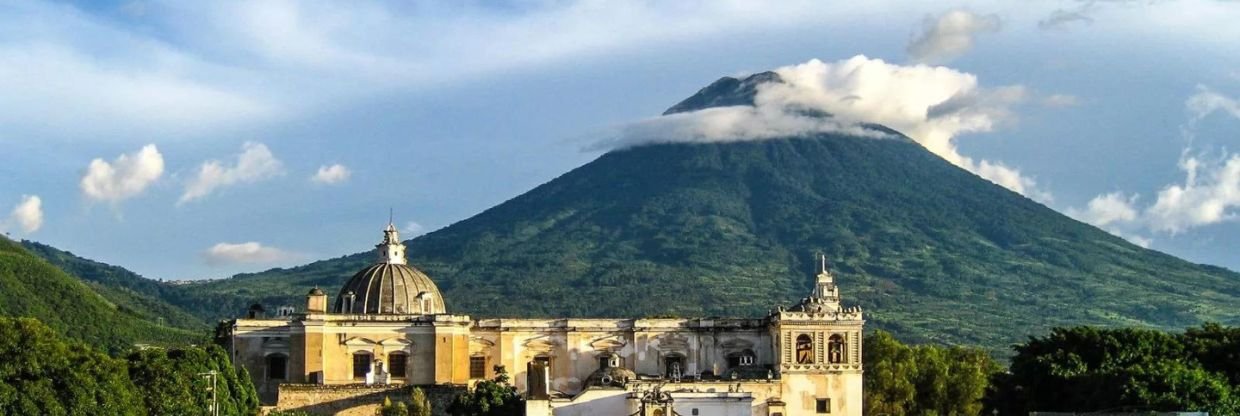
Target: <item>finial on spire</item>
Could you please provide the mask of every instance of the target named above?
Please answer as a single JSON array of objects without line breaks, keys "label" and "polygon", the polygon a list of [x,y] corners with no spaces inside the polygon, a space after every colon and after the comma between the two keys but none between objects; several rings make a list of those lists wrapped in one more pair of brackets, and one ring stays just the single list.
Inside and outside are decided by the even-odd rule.
[{"label": "finial on spire", "polygon": [[825,253],[819,253],[821,261],[821,267],[820,272],[825,273],[827,272],[827,261]]},{"label": "finial on spire", "polygon": [[389,207],[389,224],[393,224],[394,216],[394,211],[392,207]]}]

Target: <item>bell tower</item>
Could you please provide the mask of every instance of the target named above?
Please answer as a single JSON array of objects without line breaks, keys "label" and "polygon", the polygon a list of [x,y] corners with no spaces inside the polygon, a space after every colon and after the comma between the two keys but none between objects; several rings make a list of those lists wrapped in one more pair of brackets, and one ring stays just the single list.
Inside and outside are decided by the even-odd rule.
[{"label": "bell tower", "polygon": [[791,308],[781,307],[770,316],[770,327],[776,362],[785,391],[791,386],[812,386],[812,395],[798,394],[785,394],[782,398],[789,414],[807,414],[828,413],[860,416],[862,403],[862,379],[861,344],[864,321],[861,307],[842,307],[838,288],[834,277],[827,268],[826,256],[822,255],[817,260],[819,267],[811,293]]}]

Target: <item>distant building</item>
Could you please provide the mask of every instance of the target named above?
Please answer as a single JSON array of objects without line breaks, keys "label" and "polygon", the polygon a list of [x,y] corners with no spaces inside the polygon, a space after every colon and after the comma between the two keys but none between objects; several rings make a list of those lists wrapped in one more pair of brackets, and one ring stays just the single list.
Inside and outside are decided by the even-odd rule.
[{"label": "distant building", "polygon": [[[308,293],[306,310],[265,319],[262,311],[232,322],[229,348],[236,365],[246,367],[266,404],[288,409],[328,396],[338,398],[353,385],[362,393],[384,385],[465,385],[494,376],[493,366],[502,365],[509,371],[515,386],[527,396],[527,415],[718,415],[793,416],[823,414],[860,416],[862,407],[862,311],[857,307],[841,307],[838,289],[824,259],[812,293],[792,308],[780,308],[764,318],[620,319],[477,319],[448,313],[439,290],[428,276],[409,265],[396,228],[389,223],[377,248],[378,262],[356,273],[332,299],[318,287]],[[296,403],[279,392],[299,393]],[[332,391],[332,395],[307,395],[307,391]]]}]

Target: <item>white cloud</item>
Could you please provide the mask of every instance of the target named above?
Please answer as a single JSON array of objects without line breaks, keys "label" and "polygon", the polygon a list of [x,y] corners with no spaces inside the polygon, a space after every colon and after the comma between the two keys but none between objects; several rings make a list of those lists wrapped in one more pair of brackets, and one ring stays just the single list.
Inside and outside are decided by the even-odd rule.
[{"label": "white cloud", "polygon": [[1079,98],[1073,95],[1065,94],[1052,94],[1042,98],[1041,104],[1046,107],[1056,108],[1069,107],[1073,107],[1080,104]]},{"label": "white cloud", "polygon": [[1229,97],[1218,92],[1204,85],[1198,85],[1196,93],[1186,100],[1185,106],[1191,117],[1190,122],[1196,122],[1216,112],[1222,111],[1236,118],[1240,119],[1240,102],[1235,98]]},{"label": "white cloud", "polygon": [[228,166],[217,160],[209,160],[200,166],[197,173],[185,186],[185,190],[177,204],[181,204],[202,198],[219,189],[241,183],[252,183],[278,176],[283,173],[283,165],[263,143],[245,142],[242,147],[242,153],[237,156],[237,161],[233,166]]},{"label": "white cloud", "polygon": [[336,184],[341,183],[349,179],[352,172],[346,166],[339,164],[334,164],[329,166],[325,165],[319,167],[317,171],[310,179],[313,182],[321,184]]},{"label": "white cloud", "polygon": [[204,252],[205,261],[211,266],[242,264],[270,264],[292,260],[300,257],[294,253],[273,247],[265,246],[257,242],[231,243],[222,242],[214,245]]},{"label": "white cloud", "polygon": [[164,159],[154,144],[150,144],[131,154],[121,154],[111,164],[99,157],[92,160],[79,184],[81,190],[88,199],[116,203],[140,194],[159,178],[164,173]]},{"label": "white cloud", "polygon": [[40,229],[44,221],[44,214],[42,208],[42,202],[40,197],[36,195],[23,195],[20,202],[14,208],[6,221],[0,221],[0,230],[8,228],[11,224],[15,224],[20,228],[23,233],[28,234],[32,233]]},{"label": "white cloud", "polygon": [[976,34],[998,32],[1002,26],[998,15],[979,15],[963,10],[952,10],[938,17],[926,17],[923,23],[922,32],[907,45],[906,51],[914,61],[928,63],[944,63],[962,55],[973,47]]},{"label": "white cloud", "polygon": [[1102,227],[1117,223],[1127,223],[1137,220],[1139,212],[1135,206],[1137,195],[1127,196],[1121,192],[1113,192],[1097,196],[1090,201],[1084,210],[1068,209],[1067,214],[1084,222]]},{"label": "white cloud", "polygon": [[411,238],[419,236],[425,233],[426,231],[425,227],[419,223],[412,221],[406,223],[401,232],[405,234],[404,237],[407,238]]},{"label": "white cloud", "polygon": [[1240,154],[1232,154],[1224,160],[1214,162],[1191,156],[1182,157],[1179,166],[1185,173],[1185,181],[1181,184],[1168,185],[1158,192],[1155,203],[1147,209],[1146,214],[1150,227],[1157,231],[1176,233],[1192,228],[1236,219],[1237,211],[1240,207]]},{"label": "white cloud", "polygon": [[[815,59],[805,63],[775,69],[782,81],[759,84],[754,107],[746,106],[715,108],[654,118],[623,126],[615,137],[593,145],[588,150],[615,148],[655,142],[704,142],[765,139],[828,132],[878,137],[884,134],[858,127],[860,123],[877,123],[902,132],[935,154],[986,179],[1043,202],[1051,201],[1051,193],[1038,189],[1035,181],[1001,162],[971,159],[959,153],[953,139],[961,134],[991,131],[1016,117],[1010,109],[1028,94],[1023,86],[979,87],[976,76],[949,68],[918,65],[901,66],[859,55],[849,59],[830,63]],[[830,118],[815,117],[806,113],[820,112],[830,114]]]},{"label": "white cloud", "polygon": [[[1220,157],[1212,159],[1192,154],[1190,146],[1181,153],[1178,166],[1184,173],[1183,182],[1166,185],[1156,193],[1154,203],[1140,211],[1135,205],[1136,196],[1125,197],[1121,192],[1101,195],[1091,200],[1086,210],[1068,210],[1070,215],[1099,226],[1105,226],[1116,235],[1126,236],[1115,227],[1130,229],[1143,227],[1155,232],[1175,234],[1199,227],[1235,220],[1240,210],[1240,154],[1224,152]],[[1184,104],[1190,119],[1181,131],[1190,140],[1195,134],[1197,122],[1219,111],[1240,120],[1240,107],[1235,99],[1199,85],[1196,92]]]}]

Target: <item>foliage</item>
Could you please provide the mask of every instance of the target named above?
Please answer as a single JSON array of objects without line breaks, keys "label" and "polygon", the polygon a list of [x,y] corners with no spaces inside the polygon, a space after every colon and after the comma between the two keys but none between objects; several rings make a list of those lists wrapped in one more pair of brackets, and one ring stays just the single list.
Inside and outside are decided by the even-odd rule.
[{"label": "foliage", "polygon": [[1208,324],[1179,334],[1136,328],[1106,329],[1090,327],[1058,328],[1045,337],[1032,337],[1025,343],[1016,346],[1009,373],[996,376],[987,403],[1006,415],[1033,411],[1090,412],[1117,409],[1165,411],[1207,411],[1213,415],[1240,415],[1240,384],[1234,383],[1238,376],[1236,358],[1240,329]]},{"label": "foliage", "polygon": [[203,414],[211,402],[210,381],[204,374],[213,371],[217,374],[215,384],[216,402],[220,409],[219,415],[253,415],[258,409],[258,398],[249,376],[243,368],[237,369],[232,365],[226,352],[218,346],[209,345],[205,347],[185,347],[173,349],[152,348],[133,352],[128,355],[130,377],[134,382],[150,414],[183,415]]},{"label": "foliage", "polygon": [[0,305],[0,316],[23,316],[36,318],[59,333],[115,353],[131,348],[134,343],[172,344],[204,340],[203,333],[162,326],[142,315],[133,313],[133,308],[113,303],[86,284],[27,251],[19,244],[0,236],[0,292],[5,296]]},{"label": "foliage", "polygon": [[449,414],[455,416],[518,416],[524,414],[524,401],[517,392],[515,388],[509,384],[509,377],[503,366],[494,366],[496,375],[494,379],[481,381],[468,391],[456,397],[448,409]]},{"label": "foliage", "polygon": [[886,414],[894,416],[931,414],[946,415],[977,415],[982,409],[982,399],[988,385],[988,379],[1000,369],[984,350],[958,347],[947,347],[932,345],[906,346],[884,331],[876,331],[866,337],[863,361],[867,367],[864,382],[864,405],[866,414]]},{"label": "foliage", "polygon": [[169,303],[163,298],[174,297],[178,292],[170,285],[143,277],[127,269],[79,257],[70,252],[61,250],[41,243],[23,240],[21,244],[29,251],[69,274],[80,279],[102,296],[127,312],[148,321],[160,322],[173,327],[192,330],[206,330],[206,322]]},{"label": "foliage", "polygon": [[139,397],[127,377],[124,363],[110,358],[75,342],[64,340],[49,328],[36,320],[27,318],[0,318],[0,365],[0,414],[13,415],[83,415],[87,414],[114,415],[144,415]]},{"label": "foliage", "polygon": [[37,320],[29,318],[0,318],[0,382],[0,414],[41,415],[206,415],[210,394],[200,373],[213,370],[218,372],[217,395],[221,415],[246,416],[258,414],[257,395],[245,370],[234,370],[226,353],[216,346],[169,349],[152,348],[131,352],[126,359],[114,359],[73,340],[67,340]]},{"label": "foliage", "polygon": [[424,390],[418,387],[414,387],[412,390],[408,414],[410,416],[431,416],[432,412],[431,405],[427,396],[426,395]]}]

